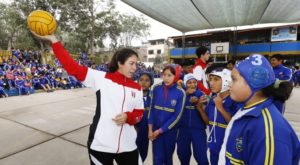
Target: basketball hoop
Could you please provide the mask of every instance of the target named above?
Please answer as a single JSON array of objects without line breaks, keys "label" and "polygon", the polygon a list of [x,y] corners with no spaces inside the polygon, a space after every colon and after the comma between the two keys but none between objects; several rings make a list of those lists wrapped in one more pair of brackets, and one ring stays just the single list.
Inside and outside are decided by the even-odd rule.
[{"label": "basketball hoop", "polygon": [[223,52],[223,46],[216,46],[216,50],[214,50],[218,53],[216,54],[222,54]]}]

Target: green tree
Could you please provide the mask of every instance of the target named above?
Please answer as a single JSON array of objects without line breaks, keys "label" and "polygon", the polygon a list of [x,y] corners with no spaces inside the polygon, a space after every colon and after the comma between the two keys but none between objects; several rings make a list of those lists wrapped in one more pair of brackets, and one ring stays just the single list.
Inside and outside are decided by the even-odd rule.
[{"label": "green tree", "polygon": [[122,31],[120,39],[121,44],[125,46],[126,47],[131,46],[132,40],[135,39],[139,39],[145,37],[149,35],[149,30],[150,26],[147,22],[143,16],[137,17],[138,16],[128,15],[125,15],[121,16]]},{"label": "green tree", "polygon": [[[2,29],[1,32],[1,40],[6,40],[7,45],[6,46],[9,50],[12,47],[16,46],[16,43],[17,39],[21,33],[22,29],[24,29],[26,26],[23,24],[24,16],[22,15],[21,14],[16,7],[16,6],[4,4],[1,4],[0,6],[1,10],[0,17],[0,28]],[[2,45],[3,46],[4,48],[4,45]]]},{"label": "green tree", "polygon": [[35,39],[28,29],[26,19],[30,12],[39,9],[45,10],[51,13],[55,16],[58,23],[58,28],[56,32],[56,35],[61,38],[68,50],[73,53],[78,53],[83,50],[94,54],[94,47],[104,47],[104,40],[108,38],[110,39],[110,47],[113,49],[117,49],[120,45],[127,46],[131,46],[131,40],[145,37],[148,33],[149,25],[143,17],[123,15],[115,10],[115,0],[75,0],[71,1],[67,0],[58,0],[54,1],[50,0],[13,0],[11,4],[0,4],[0,18],[1,16],[0,27],[5,30],[0,31],[1,43],[10,43],[22,47],[39,47],[44,49],[44,44],[42,41]]}]

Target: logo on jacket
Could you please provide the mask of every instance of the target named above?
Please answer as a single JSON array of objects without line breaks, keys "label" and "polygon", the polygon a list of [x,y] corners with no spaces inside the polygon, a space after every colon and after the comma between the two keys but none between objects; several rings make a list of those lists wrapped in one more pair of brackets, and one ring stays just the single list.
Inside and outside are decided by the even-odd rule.
[{"label": "logo on jacket", "polygon": [[133,91],[131,91],[131,94],[134,99],[136,95],[137,94]]},{"label": "logo on jacket", "polygon": [[239,138],[237,138],[236,141],[236,149],[239,153],[240,152],[243,150],[242,144],[243,142],[243,138],[241,137]]},{"label": "logo on jacket", "polygon": [[282,77],[284,77],[284,73],[283,72],[279,72],[279,76]]},{"label": "logo on jacket", "polygon": [[174,106],[176,105],[176,100],[171,100],[171,105]]}]

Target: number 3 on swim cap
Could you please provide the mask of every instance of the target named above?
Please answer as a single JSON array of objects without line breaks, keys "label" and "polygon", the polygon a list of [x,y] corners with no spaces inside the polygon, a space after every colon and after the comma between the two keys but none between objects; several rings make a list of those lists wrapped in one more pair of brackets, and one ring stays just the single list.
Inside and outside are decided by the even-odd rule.
[{"label": "number 3 on swim cap", "polygon": [[255,58],[253,59],[255,60],[251,61],[252,65],[256,65],[257,66],[258,65],[262,65],[262,56],[261,55],[257,55],[257,54],[250,57]]}]

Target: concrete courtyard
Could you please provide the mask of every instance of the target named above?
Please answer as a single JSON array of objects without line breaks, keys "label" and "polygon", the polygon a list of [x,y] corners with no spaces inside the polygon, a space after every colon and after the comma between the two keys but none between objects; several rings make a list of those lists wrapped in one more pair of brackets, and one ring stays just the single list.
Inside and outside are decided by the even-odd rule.
[{"label": "concrete courtyard", "polygon": [[[61,90],[50,93],[38,93],[28,96],[20,96],[0,99],[0,165],[88,165],[89,161],[86,147],[86,143],[90,124],[95,111],[96,102],[94,93],[89,89],[85,88],[83,89]],[[297,132],[298,137],[300,137],[300,98],[300,88],[295,88],[291,97],[287,104],[285,116],[289,122]],[[144,164],[148,165],[152,164],[152,152],[150,146],[148,158]],[[176,152],[174,155],[174,164],[179,164]],[[194,160],[190,164],[196,164]]]}]

